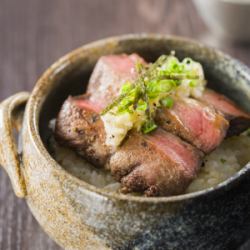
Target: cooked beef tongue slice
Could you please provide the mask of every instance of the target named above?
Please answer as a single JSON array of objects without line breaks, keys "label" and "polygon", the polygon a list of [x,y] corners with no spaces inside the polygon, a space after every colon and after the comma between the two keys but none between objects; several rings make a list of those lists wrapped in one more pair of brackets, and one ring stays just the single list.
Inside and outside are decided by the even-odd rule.
[{"label": "cooked beef tongue slice", "polygon": [[227,136],[239,135],[237,134],[239,134],[245,130],[250,127],[250,114],[244,111],[239,107],[232,101],[225,96],[210,89],[206,89],[201,99],[201,101],[205,102],[207,104],[212,106],[217,110],[223,113],[225,117],[229,120],[230,124],[229,131],[228,129]]},{"label": "cooked beef tongue slice", "polygon": [[165,196],[183,193],[190,183],[195,177],[201,164],[202,153],[194,147],[172,134],[159,129],[158,129],[149,135],[142,135],[136,132],[131,132],[123,144],[111,157],[107,165],[117,180],[121,182],[122,188],[122,192],[142,192],[148,196]]},{"label": "cooked beef tongue slice", "polygon": [[105,144],[105,132],[102,120],[101,120],[99,115],[97,114],[100,110],[100,106],[95,104],[90,101],[84,95],[77,97],[70,97],[64,102],[56,120],[55,136],[57,141],[61,144],[68,146],[72,148],[96,166],[102,167],[105,164],[110,153],[110,149]]},{"label": "cooked beef tongue slice", "polygon": [[102,56],[98,61],[96,65],[90,78],[88,87],[87,91],[90,95],[90,100],[96,101],[101,100],[104,106],[108,105],[113,98],[117,96],[122,85],[127,81],[134,80],[137,76],[135,68],[138,61],[144,63],[144,59],[136,54],[127,55],[125,54],[121,54],[119,55],[112,55]]},{"label": "cooked beef tongue slice", "polygon": [[227,120],[213,108],[206,105],[200,102],[190,98],[186,98],[179,100],[175,100],[174,105],[171,109],[167,108],[163,108],[158,110],[156,116],[156,122],[165,130],[173,133],[179,136],[185,140],[189,142],[201,150],[206,153],[210,152],[220,145],[226,134],[229,125]]},{"label": "cooked beef tongue slice", "polygon": [[58,142],[68,146],[74,149],[82,156],[94,164],[109,169],[114,177],[121,182],[123,192],[141,192],[148,196],[164,196],[182,193],[194,178],[201,164],[202,153],[194,147],[175,136],[160,129],[149,135],[143,135],[137,132],[131,132],[124,142],[115,152],[111,152],[111,149],[105,145],[105,132],[102,121],[98,113],[101,107],[86,99],[86,96],[72,98],[68,98],[63,105],[57,119],[55,135]]},{"label": "cooked beef tongue slice", "polygon": [[[228,127],[228,123],[223,116],[210,107],[198,101],[190,99],[186,99],[186,101],[177,101],[171,112],[169,109],[159,109],[156,115],[156,120],[164,130],[169,131],[181,137],[197,147],[204,152],[208,153],[217,147],[224,138]],[[135,70],[135,63],[137,60],[144,62],[142,58],[137,55],[124,55],[114,55],[104,56],[100,58],[95,67],[89,82],[88,92],[91,96],[90,99],[95,102],[101,100],[106,104],[111,100],[118,95],[121,85],[127,80],[133,79],[136,77]]]}]

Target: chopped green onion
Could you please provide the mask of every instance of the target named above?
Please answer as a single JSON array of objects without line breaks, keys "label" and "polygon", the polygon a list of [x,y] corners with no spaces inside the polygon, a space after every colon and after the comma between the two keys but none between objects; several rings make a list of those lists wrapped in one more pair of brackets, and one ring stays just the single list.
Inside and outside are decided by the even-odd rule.
[{"label": "chopped green onion", "polygon": [[121,93],[123,94],[128,93],[131,89],[132,91],[133,85],[130,83],[128,82],[124,84],[121,88]]},{"label": "chopped green onion", "polygon": [[139,100],[136,108],[138,111],[146,111],[147,107],[147,103],[145,101],[141,100]]},{"label": "chopped green onion", "polygon": [[171,97],[167,97],[163,99],[162,98],[161,102],[164,107],[171,108],[173,107],[174,101]]},{"label": "chopped green onion", "polygon": [[153,122],[155,121],[150,120],[148,121],[146,121],[142,126],[142,132],[146,134],[156,129],[157,127],[157,125]]},{"label": "chopped green onion", "polygon": [[190,58],[185,58],[183,61],[184,64],[190,64],[194,61]]},{"label": "chopped green onion", "polygon": [[197,86],[197,82],[195,80],[191,80],[189,83],[189,86],[192,87],[196,87]]},{"label": "chopped green onion", "polygon": [[161,80],[160,82],[159,80],[159,84],[158,82],[159,86],[160,92],[168,92],[172,89],[174,85],[172,84],[174,83],[168,80]]},{"label": "chopped green onion", "polygon": [[223,162],[223,165],[226,161],[226,160],[222,158],[220,160],[222,164]]}]

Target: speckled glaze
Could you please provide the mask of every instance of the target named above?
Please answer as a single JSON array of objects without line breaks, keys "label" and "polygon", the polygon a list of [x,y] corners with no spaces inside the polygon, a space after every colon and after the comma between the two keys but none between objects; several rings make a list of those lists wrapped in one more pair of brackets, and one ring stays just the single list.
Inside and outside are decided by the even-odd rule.
[{"label": "speckled glaze", "polygon": [[[137,52],[148,60],[154,60],[160,55],[175,50],[178,57],[189,56],[201,62],[212,87],[219,90],[236,101],[250,112],[250,70],[236,60],[220,52],[192,41],[181,38],[158,35],[148,35],[142,34],[121,36],[103,40],[86,45],[70,53],[59,60],[48,69],[38,81],[30,96],[26,93],[19,93],[0,104],[0,161],[8,173],[17,196],[25,198],[33,214],[44,229],[58,244],[67,249],[200,249],[233,249],[244,241],[250,229],[250,164],[246,165],[243,169],[230,179],[216,187],[195,193],[163,198],[156,198],[134,197],[109,193],[91,186],[65,170],[52,158],[49,152],[47,143],[50,133],[47,127],[48,121],[56,115],[63,101],[70,94],[78,94],[84,91],[88,77],[97,59],[102,55],[113,53],[128,53]],[[22,142],[23,152],[19,158],[12,134],[12,125],[20,123],[20,111],[27,100],[22,129]]]}]

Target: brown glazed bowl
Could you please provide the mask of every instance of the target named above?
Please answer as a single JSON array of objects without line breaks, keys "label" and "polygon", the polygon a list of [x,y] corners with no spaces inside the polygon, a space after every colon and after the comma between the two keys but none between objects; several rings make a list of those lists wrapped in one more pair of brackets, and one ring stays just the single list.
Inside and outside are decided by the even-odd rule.
[{"label": "brown glazed bowl", "polygon": [[[232,249],[244,242],[250,229],[250,163],[234,176],[216,187],[193,193],[170,197],[149,198],[108,193],[85,182],[67,171],[54,160],[49,153],[48,140],[50,133],[48,126],[49,120],[55,117],[58,112],[63,101],[70,95],[76,95],[84,92],[90,73],[99,57],[106,54],[137,52],[150,62],[162,54],[168,54],[171,50],[175,50],[178,57],[189,56],[201,62],[205,69],[206,76],[212,87],[230,97],[246,110],[250,111],[250,71],[246,66],[219,51],[205,46],[193,41],[177,37],[140,34],[142,35],[128,35],[106,39],[86,45],[66,55],[51,66],[40,78],[31,94],[25,93],[19,93],[2,102],[0,106],[0,162],[9,175],[16,195],[26,199],[31,211],[42,227],[58,244],[67,249],[199,249]],[[21,132],[22,153],[18,152],[13,135],[13,128]],[[23,111],[27,101],[22,126],[21,125]]]}]

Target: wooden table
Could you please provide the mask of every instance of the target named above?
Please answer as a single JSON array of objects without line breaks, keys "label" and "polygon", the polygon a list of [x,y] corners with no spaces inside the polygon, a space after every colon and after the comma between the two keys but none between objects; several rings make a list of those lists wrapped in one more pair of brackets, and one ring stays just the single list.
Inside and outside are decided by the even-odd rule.
[{"label": "wooden table", "polygon": [[[213,44],[246,63],[250,66],[250,46],[242,45],[232,45],[224,43],[214,43],[207,29],[198,15],[195,8],[190,0],[39,0],[0,0],[0,84],[1,88],[0,97],[3,99],[21,90],[32,90],[37,79],[46,68],[58,58],[73,49],[88,42],[113,35],[140,32],[156,32],[186,36],[197,39],[209,44]],[[8,178],[4,171],[0,171],[0,250],[16,249],[25,250],[54,250],[61,249],[45,234],[32,216],[24,200],[16,198],[13,192]]]}]

